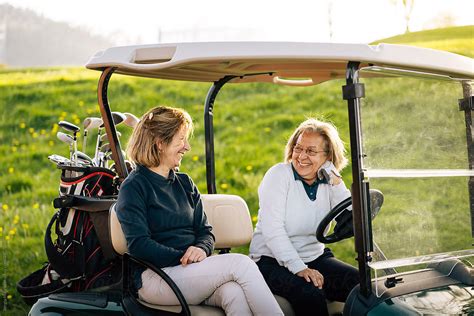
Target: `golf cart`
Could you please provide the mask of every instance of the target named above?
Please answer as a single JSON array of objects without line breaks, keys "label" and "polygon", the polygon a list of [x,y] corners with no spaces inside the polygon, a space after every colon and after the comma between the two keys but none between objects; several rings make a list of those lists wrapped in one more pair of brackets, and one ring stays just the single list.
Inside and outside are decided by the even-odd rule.
[{"label": "golf cart", "polygon": [[[347,101],[352,169],[352,199],[343,202],[331,211],[318,229],[318,238],[325,243],[336,242],[353,235],[361,282],[350,294],[345,304],[327,303],[331,313],[349,315],[375,315],[468,314],[474,312],[473,270],[469,261],[474,257],[472,242],[474,234],[474,133],[472,118],[474,107],[472,88],[474,76],[474,61],[469,58],[445,52],[399,45],[380,45],[252,42],[167,44],[117,47],[96,53],[85,67],[101,71],[98,87],[98,101],[119,182],[128,176],[128,169],[117,134],[107,96],[109,80],[114,73],[133,76],[212,83],[204,107],[207,194],[203,194],[203,205],[216,234],[216,247],[221,253],[249,242],[252,229],[248,208],[243,198],[217,193],[214,153],[213,122],[214,101],[224,85],[255,82],[302,87],[311,87],[330,80],[341,80],[342,94],[338,97]],[[177,287],[161,270],[127,254],[121,229],[112,206],[110,213],[110,239],[118,256],[122,256],[123,280],[121,288],[75,293],[55,294],[39,300],[32,308],[30,315],[130,314],[161,315],[173,313],[188,315],[222,315],[223,311],[213,307],[188,305]],[[176,293],[181,306],[153,306],[139,300],[130,285],[130,267],[134,264],[146,265],[158,272]],[[352,203],[352,217],[350,233],[325,235],[326,225],[342,213]],[[384,193],[384,205],[377,217],[371,209],[370,188],[377,188]],[[293,313],[287,301],[277,298],[287,316]]]}]

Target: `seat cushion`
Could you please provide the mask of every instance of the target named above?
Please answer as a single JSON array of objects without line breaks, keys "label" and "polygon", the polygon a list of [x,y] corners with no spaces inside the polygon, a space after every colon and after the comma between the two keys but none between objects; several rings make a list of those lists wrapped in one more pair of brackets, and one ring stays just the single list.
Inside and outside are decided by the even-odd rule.
[{"label": "seat cushion", "polygon": [[284,298],[280,296],[276,295],[274,295],[283,312],[285,316],[295,316],[295,314],[289,302]]},{"label": "seat cushion", "polygon": [[[202,305],[189,305],[189,308],[193,316],[197,315],[198,316],[225,316],[224,312],[221,308],[217,307]],[[174,313],[179,313],[181,310],[181,306],[172,306],[156,305],[150,304],[142,300],[138,300],[141,304],[153,309],[170,311]]]},{"label": "seat cushion", "polygon": [[[193,316],[198,315],[221,316],[225,316],[224,311],[220,308],[211,306],[201,305],[189,305],[190,311]],[[296,316],[290,304],[286,299],[280,296],[274,295],[283,312],[285,316]],[[329,315],[342,315],[344,307],[344,303],[338,302],[333,302],[327,301]],[[178,314],[181,310],[181,306],[168,306],[156,305],[150,304],[142,300],[139,300],[140,303],[150,308],[163,310],[170,311]]]}]

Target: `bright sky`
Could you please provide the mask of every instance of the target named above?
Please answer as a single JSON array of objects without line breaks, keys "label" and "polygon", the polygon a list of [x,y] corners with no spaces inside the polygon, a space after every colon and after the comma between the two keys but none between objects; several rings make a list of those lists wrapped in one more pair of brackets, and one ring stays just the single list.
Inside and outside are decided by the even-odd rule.
[{"label": "bright sky", "polygon": [[[161,38],[161,42],[237,40],[333,42],[350,42],[367,43],[375,40],[400,34],[405,31],[404,9],[400,0],[241,0],[235,1],[215,0],[35,0],[0,0],[0,3],[9,3],[15,7],[29,8],[49,18],[76,26],[81,26],[93,32],[112,37],[124,44],[155,43]],[[411,31],[440,27],[440,21],[451,20],[453,25],[463,25],[474,24],[474,0],[414,0],[414,4],[410,26]],[[331,3],[332,29],[332,39],[329,30],[329,3]]]}]

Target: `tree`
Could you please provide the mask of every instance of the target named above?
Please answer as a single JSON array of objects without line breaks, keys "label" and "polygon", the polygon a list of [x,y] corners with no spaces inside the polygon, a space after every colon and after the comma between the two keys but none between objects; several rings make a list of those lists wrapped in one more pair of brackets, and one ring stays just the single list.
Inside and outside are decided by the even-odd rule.
[{"label": "tree", "polygon": [[[415,0],[401,0],[404,10],[404,15],[406,27],[405,33],[409,33],[410,31],[409,27],[411,16],[413,9]],[[391,3],[396,5],[398,2],[398,0],[390,0]]]}]

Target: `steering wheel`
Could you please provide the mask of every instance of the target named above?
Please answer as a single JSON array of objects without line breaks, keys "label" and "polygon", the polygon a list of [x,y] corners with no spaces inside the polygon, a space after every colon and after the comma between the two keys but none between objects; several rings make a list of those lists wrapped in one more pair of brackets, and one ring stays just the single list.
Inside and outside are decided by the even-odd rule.
[{"label": "steering wheel", "polygon": [[[353,232],[352,211],[346,210],[352,203],[352,198],[348,197],[333,208],[322,220],[318,226],[316,232],[316,237],[320,242],[325,244],[337,242],[353,236]],[[370,199],[369,206],[370,206],[371,218],[373,220],[380,210],[384,200],[384,197],[381,191],[374,189],[369,190]],[[324,234],[330,223],[337,218],[337,223],[332,234],[325,236]]]},{"label": "steering wheel", "polygon": [[[337,242],[346,238],[350,237],[352,236],[343,236],[342,234],[338,234],[336,231],[329,235],[325,236],[324,233],[326,229],[335,218],[343,212],[352,204],[352,199],[353,198],[349,197],[344,200],[335,206],[322,220],[318,226],[316,232],[316,237],[320,242],[325,244]],[[350,214],[350,218],[351,222],[350,224],[352,227],[352,214]]]}]

